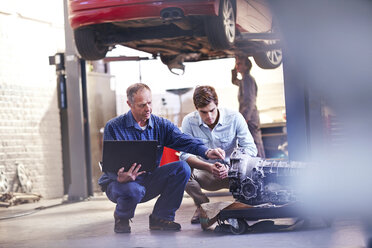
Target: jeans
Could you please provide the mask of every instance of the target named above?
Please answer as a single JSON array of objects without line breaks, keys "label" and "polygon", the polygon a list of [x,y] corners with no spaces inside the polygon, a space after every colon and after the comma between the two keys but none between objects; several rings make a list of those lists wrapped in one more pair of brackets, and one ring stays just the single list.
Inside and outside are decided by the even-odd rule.
[{"label": "jeans", "polygon": [[152,212],[153,216],[169,221],[173,221],[175,217],[175,211],[179,208],[183,198],[184,189],[190,177],[191,171],[189,165],[184,161],[177,161],[156,168],[153,172],[140,175],[135,181],[124,183],[120,183],[116,181],[111,182],[107,187],[106,194],[109,199],[116,204],[115,214],[120,218],[128,219],[133,218],[136,207],[138,203],[142,203],[150,200],[160,195],[160,196],[157,200]]}]

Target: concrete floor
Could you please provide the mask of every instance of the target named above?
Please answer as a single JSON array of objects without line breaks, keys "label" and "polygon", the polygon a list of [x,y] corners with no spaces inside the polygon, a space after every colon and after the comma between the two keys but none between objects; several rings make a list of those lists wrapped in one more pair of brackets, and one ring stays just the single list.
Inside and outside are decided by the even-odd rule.
[{"label": "concrete floor", "polygon": [[[365,237],[362,226],[357,220],[336,220],[331,227],[326,227],[322,224],[313,224],[312,228],[299,231],[249,233],[241,235],[234,235],[227,233],[216,233],[213,226],[210,230],[203,231],[199,225],[191,225],[189,221],[195,209],[191,198],[185,195],[181,208],[177,211],[176,219],[182,226],[182,231],[178,232],[150,231],[148,227],[148,218],[155,200],[138,205],[133,221],[131,234],[114,234],[113,229],[113,212],[115,205],[108,200],[103,194],[84,201],[75,203],[61,204],[62,200],[45,200],[35,203],[24,204],[7,208],[0,208],[0,248],[27,247],[48,248],[59,247],[63,248],[70,247],[170,247],[246,247],[274,248],[293,247],[299,248],[320,247],[348,248],[365,247]],[[211,195],[211,202],[227,201],[232,200],[232,196],[220,195]],[[276,222],[293,221],[288,219],[281,219]],[[41,210],[35,209],[41,206],[46,207]]]}]

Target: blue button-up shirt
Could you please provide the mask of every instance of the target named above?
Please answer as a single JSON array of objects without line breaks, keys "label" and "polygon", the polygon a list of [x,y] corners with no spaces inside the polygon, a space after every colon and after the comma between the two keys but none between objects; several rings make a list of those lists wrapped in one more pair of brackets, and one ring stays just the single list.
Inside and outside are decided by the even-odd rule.
[{"label": "blue button-up shirt", "polygon": [[[153,115],[149,119],[147,127],[143,130],[134,119],[131,111],[127,112],[127,113],[110,120],[105,126],[104,133],[104,140],[158,140],[157,162],[156,162],[159,166],[163,151],[164,146],[166,146],[179,151],[183,151],[203,157],[206,159],[205,154],[208,148],[201,141],[181,132],[173,123],[166,119]],[[102,175],[98,182],[102,186],[106,186],[111,180],[116,180],[117,174],[108,172]]]},{"label": "blue button-up shirt", "polygon": [[[182,124],[182,131],[195,137],[203,141],[204,144],[210,148],[221,148],[226,152],[225,161],[229,162],[230,155],[237,146],[245,148],[248,154],[253,157],[257,155],[257,149],[251,134],[248,129],[247,123],[243,117],[239,112],[222,108],[218,108],[219,114],[219,119],[212,131],[202,120],[197,110],[184,117]],[[192,154],[182,152],[180,158],[182,160],[187,160]],[[218,160],[208,160],[212,163]],[[203,157],[199,159],[206,161]]]}]

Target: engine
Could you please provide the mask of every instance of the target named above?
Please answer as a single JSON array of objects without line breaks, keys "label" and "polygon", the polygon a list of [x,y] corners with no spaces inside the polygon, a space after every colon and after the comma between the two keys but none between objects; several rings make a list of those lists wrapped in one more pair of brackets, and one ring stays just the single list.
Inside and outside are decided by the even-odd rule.
[{"label": "engine", "polygon": [[293,162],[274,160],[269,160],[256,157],[250,157],[243,148],[236,148],[230,158],[230,162],[231,166],[229,172],[229,185],[230,191],[235,199],[243,203],[251,205],[257,205],[265,203],[271,203],[275,205],[281,205],[292,202],[297,200],[293,184],[295,177],[304,169],[304,164],[299,162]]}]

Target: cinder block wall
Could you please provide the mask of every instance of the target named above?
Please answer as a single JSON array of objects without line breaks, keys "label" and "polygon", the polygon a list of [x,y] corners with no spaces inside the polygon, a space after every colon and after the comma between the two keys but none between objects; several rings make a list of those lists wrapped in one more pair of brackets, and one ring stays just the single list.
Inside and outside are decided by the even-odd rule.
[{"label": "cinder block wall", "polygon": [[[57,99],[55,68],[48,64],[48,56],[64,50],[63,2],[56,0],[40,1],[36,6],[40,7],[38,11],[33,11],[32,4],[26,0],[14,2],[10,1],[5,1],[0,4],[0,170],[4,172],[10,184],[10,191],[15,190],[17,164],[23,164],[30,173],[33,184],[33,192],[41,194],[45,198],[54,198],[63,196],[62,162],[60,120]],[[40,14],[47,11],[49,14]]]}]

